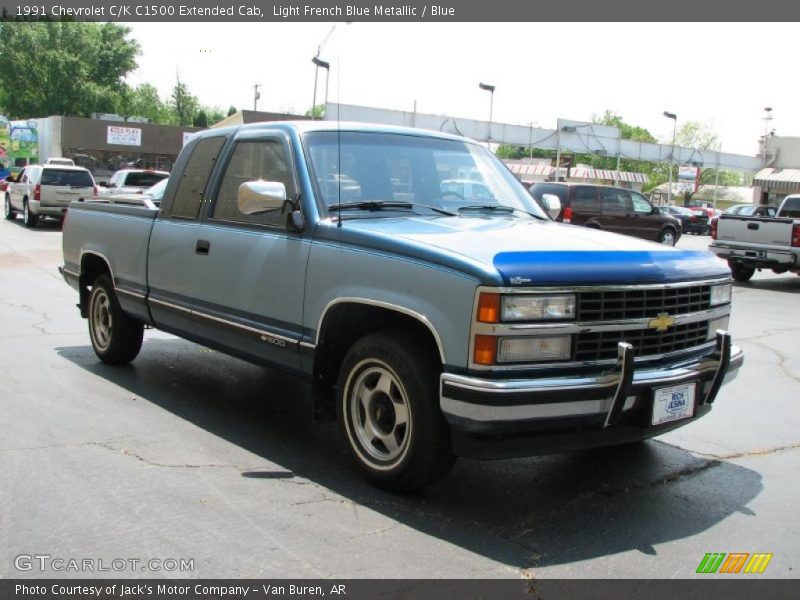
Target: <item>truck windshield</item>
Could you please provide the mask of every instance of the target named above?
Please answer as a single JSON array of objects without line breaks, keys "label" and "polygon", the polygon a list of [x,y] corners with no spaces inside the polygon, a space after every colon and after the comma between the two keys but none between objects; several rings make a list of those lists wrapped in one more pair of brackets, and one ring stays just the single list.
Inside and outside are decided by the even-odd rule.
[{"label": "truck windshield", "polygon": [[[511,173],[486,149],[476,144],[461,141],[421,136],[383,133],[326,131],[309,133],[305,138],[314,176],[326,208],[340,203],[354,206],[363,201],[385,201],[431,207],[460,215],[512,216],[546,218],[542,211]],[[459,212],[463,207],[470,207],[467,211]]]}]

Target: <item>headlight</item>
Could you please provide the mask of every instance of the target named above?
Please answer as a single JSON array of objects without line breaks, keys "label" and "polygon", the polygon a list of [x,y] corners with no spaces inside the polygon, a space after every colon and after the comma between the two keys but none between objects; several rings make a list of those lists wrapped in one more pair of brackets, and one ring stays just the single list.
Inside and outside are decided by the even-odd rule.
[{"label": "headlight", "polygon": [[555,360],[568,360],[571,356],[571,335],[562,335],[560,336],[512,337],[500,338],[498,348],[497,363],[544,361]]},{"label": "headlight", "polygon": [[730,303],[731,299],[731,291],[732,287],[731,284],[724,284],[720,285],[711,286],[710,291],[710,305],[713,306]]},{"label": "headlight", "polygon": [[566,295],[510,295],[502,297],[501,316],[501,321],[527,321],[569,319],[575,319],[575,294]]}]

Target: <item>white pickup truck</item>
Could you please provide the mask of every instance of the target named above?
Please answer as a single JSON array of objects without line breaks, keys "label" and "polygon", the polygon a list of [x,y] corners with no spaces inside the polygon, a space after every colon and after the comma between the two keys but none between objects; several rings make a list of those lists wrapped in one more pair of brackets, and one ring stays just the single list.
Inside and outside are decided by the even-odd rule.
[{"label": "white pickup truck", "polygon": [[756,269],[770,269],[777,273],[793,272],[800,275],[800,194],[786,196],[774,217],[758,217],[735,214],[723,214],[712,227],[712,241],[710,248],[716,255],[727,260],[736,281],[748,281],[753,275]]}]

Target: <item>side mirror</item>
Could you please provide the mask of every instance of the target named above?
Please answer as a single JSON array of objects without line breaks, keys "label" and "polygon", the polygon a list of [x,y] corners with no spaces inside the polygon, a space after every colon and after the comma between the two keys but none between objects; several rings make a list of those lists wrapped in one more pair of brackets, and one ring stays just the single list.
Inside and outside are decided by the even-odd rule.
[{"label": "side mirror", "polygon": [[557,218],[561,211],[562,206],[559,197],[553,194],[543,194],[542,199],[542,203],[549,216],[554,220]]},{"label": "side mirror", "polygon": [[287,199],[287,194],[285,186],[282,182],[268,181],[259,180],[257,181],[249,181],[241,184],[238,191],[237,201],[239,210],[242,214],[251,215],[258,214],[269,211],[280,210],[282,209]]}]

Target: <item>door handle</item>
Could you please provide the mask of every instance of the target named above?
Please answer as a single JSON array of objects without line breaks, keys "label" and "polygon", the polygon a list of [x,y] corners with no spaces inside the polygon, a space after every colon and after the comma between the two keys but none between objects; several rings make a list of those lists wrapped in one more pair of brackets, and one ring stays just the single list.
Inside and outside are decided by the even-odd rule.
[{"label": "door handle", "polygon": [[196,244],[196,251],[195,249],[196,254],[205,255],[209,255],[210,246],[210,242],[206,240],[198,240]]},{"label": "door handle", "polygon": [[746,227],[750,230],[758,230],[760,226],[758,223],[748,223]]}]

